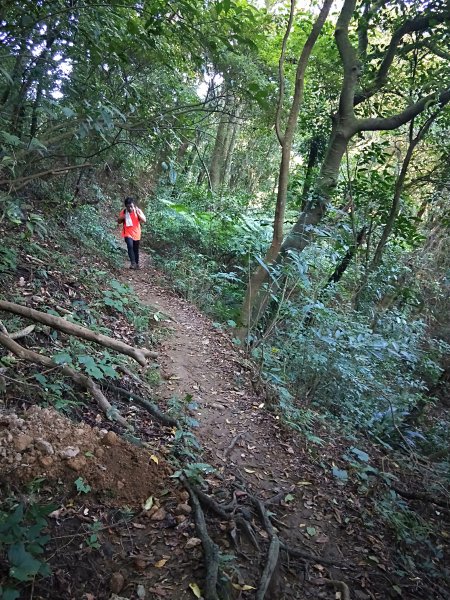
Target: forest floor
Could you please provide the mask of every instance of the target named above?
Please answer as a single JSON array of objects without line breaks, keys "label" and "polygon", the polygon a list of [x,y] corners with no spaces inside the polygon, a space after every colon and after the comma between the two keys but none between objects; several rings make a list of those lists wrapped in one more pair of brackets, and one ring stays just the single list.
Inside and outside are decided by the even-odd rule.
[{"label": "forest floor", "polygon": [[[314,432],[321,445],[286,427],[261,390],[252,366],[227,334],[190,304],[177,296],[144,256],[141,271],[121,270],[111,275],[131,285],[142,302],[153,308],[159,346],[151,397],[163,411],[175,406],[187,425],[183,435],[195,457],[184,455],[183,444],[177,444],[174,428],[161,425],[140,406],[118,398],[115,403],[134,428],[134,435],[145,443],[139,447],[121,439],[124,432],[89,404],[73,409],[81,427],[50,409],[29,409],[22,415],[4,417],[0,424],[0,475],[19,495],[26,482],[28,498],[39,491],[39,501],[55,505],[50,517],[50,540],[44,554],[52,569],[51,577],[34,579],[19,598],[93,600],[148,599],[187,600],[200,596],[205,587],[205,563],[196,508],[179,479],[172,476],[174,455],[195,480],[201,462],[213,467],[196,484],[197,494],[205,494],[214,501],[207,508],[205,497],[201,498],[209,534],[220,549],[220,571],[226,574],[220,598],[248,599],[263,598],[258,593],[268,555],[273,556],[274,538],[292,550],[288,553],[281,549],[265,596],[266,600],[323,599],[446,598],[446,591],[425,575],[396,568],[397,543],[376,509],[377,478],[369,486],[356,476],[343,481],[335,475],[347,464],[342,457],[347,453],[365,454],[349,439],[322,423]],[[371,463],[395,473],[396,467],[370,446]],[[120,384],[132,390],[145,375],[136,371],[124,375]],[[12,399],[5,408],[15,410]]]}]

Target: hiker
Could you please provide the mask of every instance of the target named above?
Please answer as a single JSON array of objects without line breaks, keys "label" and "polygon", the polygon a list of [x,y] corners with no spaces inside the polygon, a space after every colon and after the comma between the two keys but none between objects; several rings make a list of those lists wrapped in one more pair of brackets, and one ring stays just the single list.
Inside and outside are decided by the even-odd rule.
[{"label": "hiker", "polygon": [[139,269],[139,243],[141,236],[141,227],[140,223],[146,223],[146,218],[141,209],[134,204],[134,199],[128,196],[124,201],[125,207],[120,213],[118,220],[118,224],[123,224],[122,235],[126,242],[129,258],[131,263],[130,266],[131,269]]}]

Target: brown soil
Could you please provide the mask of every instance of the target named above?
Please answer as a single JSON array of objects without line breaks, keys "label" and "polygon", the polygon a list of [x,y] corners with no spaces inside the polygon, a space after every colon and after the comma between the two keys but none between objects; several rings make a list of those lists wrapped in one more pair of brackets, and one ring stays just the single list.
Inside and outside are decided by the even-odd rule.
[{"label": "brown soil", "polygon": [[14,413],[2,414],[0,421],[0,476],[3,482],[15,485],[20,484],[28,484],[37,479],[56,481],[70,492],[75,490],[74,480],[80,479],[109,505],[122,505],[139,506],[152,494],[156,494],[163,489],[167,476],[171,472],[163,460],[158,460],[158,465],[150,457],[150,452],[131,445],[123,440],[115,432],[91,427],[83,423],[76,424],[51,408],[43,409],[38,406],[34,406],[19,416]]}]

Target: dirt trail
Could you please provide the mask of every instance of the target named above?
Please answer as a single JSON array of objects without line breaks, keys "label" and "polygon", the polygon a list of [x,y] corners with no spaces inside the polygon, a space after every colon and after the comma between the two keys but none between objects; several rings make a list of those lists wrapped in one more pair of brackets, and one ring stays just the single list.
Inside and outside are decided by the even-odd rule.
[{"label": "dirt trail", "polygon": [[160,396],[164,401],[174,396],[183,399],[188,393],[198,408],[190,415],[200,423],[195,432],[205,449],[214,460],[215,465],[224,468],[223,456],[236,436],[241,435],[226,457],[240,469],[265,469],[267,473],[244,474],[257,488],[273,490],[273,480],[287,483],[285,473],[300,477],[300,464],[295,451],[296,443],[280,426],[277,418],[264,409],[264,399],[255,393],[248,370],[242,356],[232,343],[228,336],[213,326],[210,320],[193,306],[169,291],[152,283],[155,272],[145,267],[139,272],[130,272],[128,279],[143,302],[158,309],[171,320],[165,323],[172,332],[160,347],[161,377],[166,380]]},{"label": "dirt trail", "polygon": [[[369,547],[364,547],[356,535],[354,540],[349,539],[355,532],[349,524],[355,517],[351,517],[344,526],[341,516],[343,505],[342,490],[331,478],[325,477],[330,489],[325,493],[319,489],[324,477],[310,459],[303,438],[285,429],[277,417],[266,410],[263,398],[254,392],[249,371],[243,365],[243,359],[226,334],[212,326],[212,322],[190,304],[166,289],[153,284],[162,277],[147,264],[148,259],[144,256],[143,267],[139,272],[131,271],[123,278],[131,284],[143,302],[156,308],[171,320],[165,323],[171,331],[159,349],[160,355],[161,374],[165,381],[162,386],[161,401],[174,397],[184,398],[188,393],[198,407],[191,416],[200,422],[194,432],[203,447],[204,460],[215,466],[219,472],[217,489],[241,477],[250,492],[264,500],[278,497],[269,509],[277,515],[280,534],[290,545],[318,557],[352,563],[371,551]],[[305,581],[305,573],[299,574],[296,566],[295,577],[287,570],[277,577],[276,589],[265,598],[336,598],[333,586],[318,587]],[[330,579],[347,579],[348,571],[322,566],[319,561],[311,563],[312,580],[326,573]],[[247,565],[240,565],[241,580],[254,577],[266,557],[262,555],[249,560]],[[358,596],[361,600],[378,597],[361,590]],[[242,540],[244,555],[255,551]],[[261,540],[268,538],[266,532],[256,527]],[[252,579],[251,583],[254,587],[259,582]]]}]

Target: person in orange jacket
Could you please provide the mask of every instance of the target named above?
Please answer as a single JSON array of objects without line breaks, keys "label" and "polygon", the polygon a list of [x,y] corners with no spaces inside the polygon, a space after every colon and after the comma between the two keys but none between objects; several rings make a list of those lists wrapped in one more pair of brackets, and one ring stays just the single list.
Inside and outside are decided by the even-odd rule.
[{"label": "person in orange jacket", "polygon": [[134,204],[134,198],[128,197],[124,200],[125,207],[120,213],[118,220],[118,224],[123,224],[122,235],[126,243],[130,262],[130,269],[139,269],[139,244],[141,237],[141,223],[146,223],[146,218],[142,210]]}]

